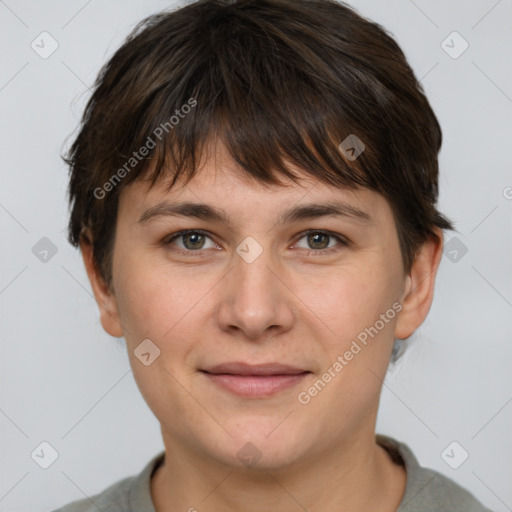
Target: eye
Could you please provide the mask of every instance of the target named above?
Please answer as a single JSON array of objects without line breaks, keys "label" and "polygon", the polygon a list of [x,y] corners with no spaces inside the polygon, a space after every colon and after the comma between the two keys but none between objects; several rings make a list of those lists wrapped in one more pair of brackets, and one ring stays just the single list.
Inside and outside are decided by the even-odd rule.
[{"label": "eye", "polygon": [[[313,249],[312,253],[329,253],[338,251],[340,244],[342,247],[348,245],[347,241],[341,237],[325,231],[315,230],[309,230],[303,234],[299,241],[305,239],[309,247],[300,247],[307,249]],[[338,241],[338,246],[329,246],[330,239]]]},{"label": "eye", "polygon": [[205,246],[205,240],[211,238],[206,233],[200,230],[184,230],[186,231],[181,231],[174,234],[164,240],[164,245],[171,245],[176,240],[181,239],[183,244],[180,248],[178,244],[178,252],[185,253],[196,252],[202,249],[214,248],[217,245],[212,242],[212,247]]}]

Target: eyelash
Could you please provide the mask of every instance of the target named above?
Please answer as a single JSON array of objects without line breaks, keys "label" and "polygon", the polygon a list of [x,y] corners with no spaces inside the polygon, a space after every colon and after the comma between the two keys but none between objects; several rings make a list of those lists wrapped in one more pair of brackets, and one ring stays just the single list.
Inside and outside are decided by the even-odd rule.
[{"label": "eyelash", "polygon": [[[345,247],[349,245],[349,242],[345,239],[328,231],[315,229],[311,229],[300,233],[296,243],[308,235],[314,233],[322,234],[332,238],[336,239],[341,247]],[[163,240],[163,244],[166,246],[170,245],[175,240],[187,234],[191,234],[191,233],[203,235],[211,239],[210,235],[205,231],[198,229],[190,229],[188,230],[183,230],[175,233],[167,237]],[[340,250],[340,246],[323,249],[314,250],[314,249],[309,250],[308,255],[314,254],[316,256],[320,254],[325,255],[331,254]],[[195,251],[178,248],[172,250],[178,254],[189,255],[196,253],[200,253],[203,249],[199,249]]]}]

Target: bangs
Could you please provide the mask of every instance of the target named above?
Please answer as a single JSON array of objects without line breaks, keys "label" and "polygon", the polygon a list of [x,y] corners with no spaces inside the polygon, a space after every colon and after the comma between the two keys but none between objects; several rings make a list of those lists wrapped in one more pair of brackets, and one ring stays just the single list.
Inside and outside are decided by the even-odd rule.
[{"label": "bangs", "polygon": [[[310,176],[331,185],[351,188],[370,187],[372,183],[362,168],[363,160],[349,162],[339,148],[340,143],[354,131],[341,132],[333,122],[330,126],[319,108],[327,109],[325,103],[312,111],[310,116],[307,111],[298,112],[295,118],[291,118],[289,107],[297,108],[297,103],[289,96],[287,104],[268,97],[267,102],[278,105],[272,112],[242,94],[237,97],[231,93],[228,106],[223,103],[224,98],[218,97],[218,104],[212,106],[210,111],[201,110],[184,119],[170,132],[165,134],[155,148],[153,166],[146,176],[153,184],[163,178],[170,179],[169,190],[180,177],[188,183],[211,155],[211,148],[220,142],[226,149],[231,159],[250,176],[263,183],[275,185],[279,184],[278,174],[297,182],[301,178],[290,170],[290,162]],[[359,133],[358,138],[364,143],[364,137]]]}]

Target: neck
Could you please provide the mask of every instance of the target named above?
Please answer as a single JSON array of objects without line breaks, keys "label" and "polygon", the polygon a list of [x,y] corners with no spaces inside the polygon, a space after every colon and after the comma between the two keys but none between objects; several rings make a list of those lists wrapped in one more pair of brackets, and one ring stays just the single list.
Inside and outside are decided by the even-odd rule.
[{"label": "neck", "polygon": [[406,477],[405,468],[393,463],[388,453],[380,446],[376,444],[374,432],[370,431],[357,437],[341,441],[326,452],[303,457],[288,467],[276,469],[234,468],[190,452],[178,443],[165,442],[166,456],[163,463],[154,474],[151,481],[151,491],[156,512],[171,512],[206,508],[211,512],[233,512],[242,510],[252,512],[271,509],[275,512],[287,512],[291,509],[328,512],[339,511],[341,504],[344,512],[354,512],[362,510],[389,512],[397,510],[405,489]]}]

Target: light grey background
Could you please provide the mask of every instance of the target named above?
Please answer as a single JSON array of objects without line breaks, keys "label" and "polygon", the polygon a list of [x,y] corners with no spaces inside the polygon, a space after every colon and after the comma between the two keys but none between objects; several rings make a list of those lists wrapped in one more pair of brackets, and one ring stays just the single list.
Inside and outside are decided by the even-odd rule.
[{"label": "light grey background", "polygon": [[[158,424],[135,386],[123,344],[103,332],[79,254],[65,241],[67,169],[58,157],[76,126],[98,70],[140,18],[173,4],[157,0],[50,0],[44,1],[0,0],[0,76],[1,154],[0,223],[1,227],[0,276],[1,347],[0,364],[0,511],[47,511],[72,500],[97,493],[120,478],[139,472],[151,457],[163,448]],[[456,263],[443,255],[433,307],[427,320],[417,332],[404,359],[388,375],[383,391],[377,431],[407,442],[420,461],[459,482],[491,509],[502,512],[512,509],[512,342],[512,179],[510,151],[512,144],[512,1],[366,0],[352,3],[363,14],[385,26],[399,42],[422,83],[444,130],[444,143],[441,155],[440,209],[454,220],[459,233],[447,233],[446,241],[455,237],[469,249]],[[41,469],[30,456],[43,440],[52,444],[59,457],[48,469]],[[469,458],[455,471],[440,455],[453,440],[469,451]],[[60,46],[45,60],[30,47],[43,30],[49,32]],[[448,55],[440,44],[455,30],[469,43],[469,48],[457,58]],[[58,252],[44,264],[31,251],[41,237],[49,237]],[[451,52],[460,52],[462,41],[453,36],[447,40]]]}]

